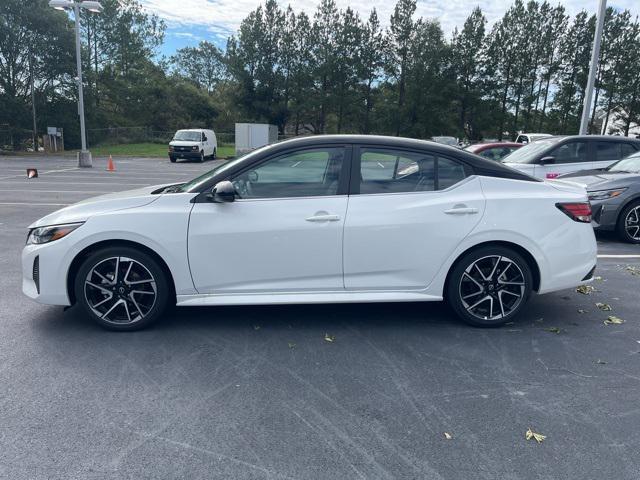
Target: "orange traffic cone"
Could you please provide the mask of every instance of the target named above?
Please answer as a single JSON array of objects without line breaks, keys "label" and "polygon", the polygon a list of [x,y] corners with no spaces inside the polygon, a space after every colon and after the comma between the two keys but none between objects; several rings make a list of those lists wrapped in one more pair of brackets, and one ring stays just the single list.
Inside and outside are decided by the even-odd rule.
[{"label": "orange traffic cone", "polygon": [[108,160],[107,167],[107,171],[112,172],[114,172],[116,169],[113,161],[111,155],[110,155]]}]

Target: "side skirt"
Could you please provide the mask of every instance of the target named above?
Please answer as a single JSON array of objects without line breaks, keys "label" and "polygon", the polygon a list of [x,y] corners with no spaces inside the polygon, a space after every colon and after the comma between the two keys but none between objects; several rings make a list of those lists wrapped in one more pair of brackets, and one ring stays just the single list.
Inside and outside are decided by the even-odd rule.
[{"label": "side skirt", "polygon": [[368,291],[348,292],[344,292],[288,293],[219,294],[177,295],[177,306],[238,305],[298,304],[329,303],[361,303],[386,302],[443,301],[442,296],[413,292],[389,291]]}]

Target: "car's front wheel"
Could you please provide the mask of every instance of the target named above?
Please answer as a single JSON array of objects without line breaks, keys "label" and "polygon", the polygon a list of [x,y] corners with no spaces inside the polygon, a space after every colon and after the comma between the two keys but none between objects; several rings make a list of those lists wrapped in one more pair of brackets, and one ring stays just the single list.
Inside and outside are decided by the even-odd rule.
[{"label": "car's front wheel", "polygon": [[103,327],[114,330],[134,330],[146,327],[159,319],[168,305],[171,292],[166,275],[156,260],[146,253],[131,247],[117,247],[113,246],[99,250],[89,255],[80,266],[74,284],[76,300],[90,317]]},{"label": "car's front wheel", "polygon": [[474,326],[489,327],[499,326],[511,320],[523,308],[531,293],[533,281],[531,269],[522,256],[512,249],[500,246],[486,246],[470,252],[461,258],[454,266],[448,281],[446,294],[448,302],[459,317],[464,321]]},{"label": "car's front wheel", "polygon": [[625,207],[621,214],[620,214],[616,228],[619,237],[626,242],[640,244],[640,201],[636,201]]},{"label": "car's front wheel", "polygon": [[205,161],[205,158],[204,151],[201,151],[200,154],[200,156],[199,160],[201,163]]}]

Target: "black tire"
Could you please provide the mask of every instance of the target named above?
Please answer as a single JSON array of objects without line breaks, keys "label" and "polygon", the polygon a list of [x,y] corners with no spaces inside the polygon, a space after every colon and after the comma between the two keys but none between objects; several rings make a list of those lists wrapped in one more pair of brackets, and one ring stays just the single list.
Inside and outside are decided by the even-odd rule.
[{"label": "black tire", "polygon": [[[619,216],[616,226],[616,231],[619,238],[624,241],[629,243],[640,244],[640,200],[632,202],[624,208]],[[627,228],[627,223],[629,222],[638,224],[638,229],[631,229],[631,233]]]},{"label": "black tire", "polygon": [[[89,255],[82,263],[74,280],[74,288],[76,301],[90,318],[103,327],[111,330],[126,331],[139,330],[152,324],[160,318],[169,304],[172,293],[166,273],[153,257],[135,248],[123,246],[115,246],[101,249]],[[118,267],[118,281],[112,284],[115,270],[116,263]],[[88,280],[92,285],[87,285]]]},{"label": "black tire", "polygon": [[205,161],[205,157],[203,149],[200,153],[200,157],[199,160],[201,163]]},{"label": "black tire", "polygon": [[212,158],[214,161],[217,157],[217,150],[215,147],[212,154]]},{"label": "black tire", "polygon": [[172,156],[169,157],[171,163],[175,163],[176,162],[176,158]]},{"label": "black tire", "polygon": [[485,246],[472,251],[460,258],[453,266],[448,279],[445,293],[447,301],[458,317],[468,324],[479,327],[497,327],[509,322],[519,313],[526,303],[532,291],[533,279],[530,266],[522,256],[510,248],[499,246]]}]

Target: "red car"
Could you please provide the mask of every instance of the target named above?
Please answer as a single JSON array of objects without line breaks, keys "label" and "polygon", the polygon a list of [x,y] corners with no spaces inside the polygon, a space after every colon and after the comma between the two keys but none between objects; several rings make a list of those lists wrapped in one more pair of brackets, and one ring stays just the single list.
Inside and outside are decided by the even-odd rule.
[{"label": "red car", "polygon": [[491,160],[499,161],[520,147],[525,145],[521,143],[501,142],[497,142],[495,143],[479,143],[468,146],[463,150],[465,150]]}]

